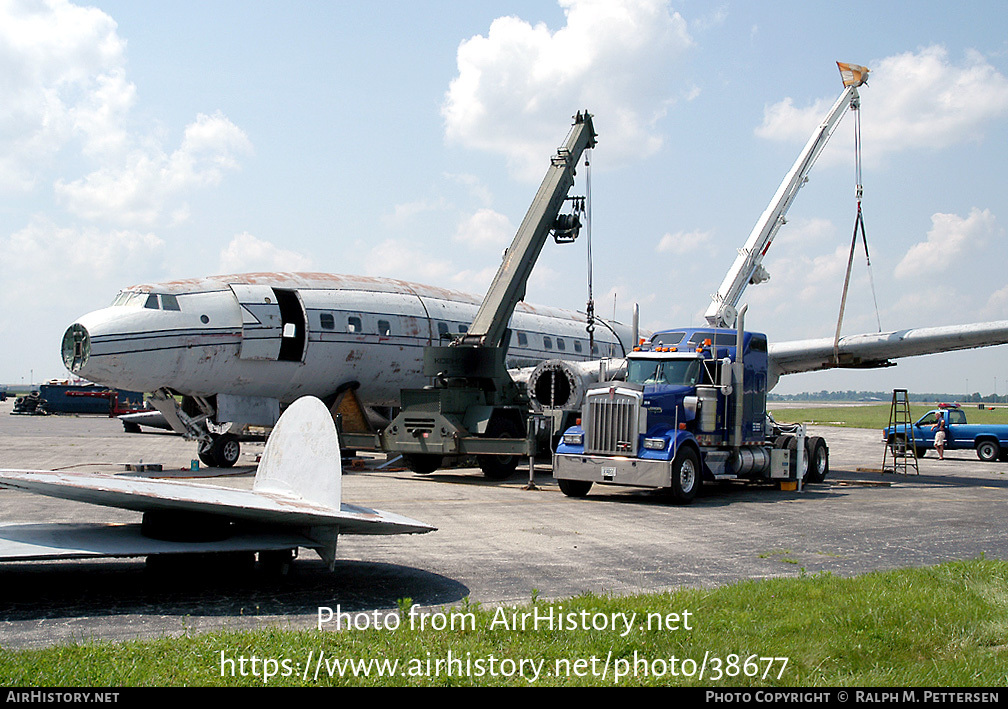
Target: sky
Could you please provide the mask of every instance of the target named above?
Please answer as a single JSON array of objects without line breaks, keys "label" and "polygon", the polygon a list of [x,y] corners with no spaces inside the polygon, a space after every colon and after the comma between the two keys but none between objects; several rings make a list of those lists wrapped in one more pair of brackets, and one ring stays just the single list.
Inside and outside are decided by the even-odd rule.
[{"label": "sky", "polygon": [[[67,376],[59,355],[62,333],[80,314],[106,306],[124,286],[205,275],[268,270],[315,271],[392,277],[483,294],[577,110],[591,111],[599,140],[573,191],[591,194],[592,279],[597,313],[627,322],[636,302],[643,327],[651,330],[701,324],[710,299],[811,132],[843,89],[835,61],[866,65],[872,73],[861,93],[863,214],[871,264],[858,244],[843,321],[843,334],[1008,319],[1008,178],[1008,3],[994,2],[718,2],[645,0],[298,2],[200,0],[151,3],[0,0],[0,382],[14,385]],[[772,342],[834,335],[856,213],[853,116],[847,115],[798,196],[765,259],[770,281],[746,290],[747,328],[765,332]],[[1008,393],[1008,346],[913,358],[885,370],[819,372],[783,377],[775,392],[909,389],[913,392]],[[527,301],[583,311],[588,300],[588,260],[585,232],[573,246],[548,243],[530,278]]]}]

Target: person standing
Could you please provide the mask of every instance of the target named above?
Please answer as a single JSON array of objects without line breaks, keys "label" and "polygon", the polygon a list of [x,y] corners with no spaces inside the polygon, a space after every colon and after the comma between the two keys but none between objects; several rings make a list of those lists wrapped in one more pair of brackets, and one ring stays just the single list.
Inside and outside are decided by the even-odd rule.
[{"label": "person standing", "polygon": [[938,411],[936,423],[931,427],[932,431],[937,429],[935,436],[935,448],[938,453],[940,461],[944,459],[944,449],[946,444],[947,434],[947,429],[944,411]]}]

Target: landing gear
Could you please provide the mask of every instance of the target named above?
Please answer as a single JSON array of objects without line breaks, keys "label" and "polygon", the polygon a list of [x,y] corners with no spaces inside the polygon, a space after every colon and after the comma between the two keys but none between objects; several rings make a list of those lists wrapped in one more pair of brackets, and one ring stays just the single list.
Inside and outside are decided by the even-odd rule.
[{"label": "landing gear", "polygon": [[220,435],[211,434],[211,443],[208,445],[203,442],[199,443],[198,454],[199,458],[205,465],[213,467],[228,468],[234,466],[240,456],[240,444],[238,439],[234,434],[227,433]]}]

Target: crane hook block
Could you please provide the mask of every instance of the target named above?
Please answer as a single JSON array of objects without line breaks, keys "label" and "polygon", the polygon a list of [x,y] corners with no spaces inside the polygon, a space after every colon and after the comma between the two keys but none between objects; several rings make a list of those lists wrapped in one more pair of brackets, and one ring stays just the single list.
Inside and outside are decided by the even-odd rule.
[{"label": "crane hook block", "polygon": [[554,239],[556,243],[571,243],[575,241],[579,234],[581,226],[581,222],[577,213],[572,214],[561,214],[557,216],[552,229]]}]

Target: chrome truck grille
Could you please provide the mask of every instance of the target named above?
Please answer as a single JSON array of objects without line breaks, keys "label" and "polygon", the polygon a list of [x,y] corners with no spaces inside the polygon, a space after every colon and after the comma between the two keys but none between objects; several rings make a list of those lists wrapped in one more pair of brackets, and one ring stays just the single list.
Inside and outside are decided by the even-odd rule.
[{"label": "chrome truck grille", "polygon": [[637,456],[638,440],[640,429],[641,393],[631,390],[626,390],[620,387],[607,387],[593,390],[587,394],[582,417],[585,436],[585,452],[589,454],[600,454]]}]

